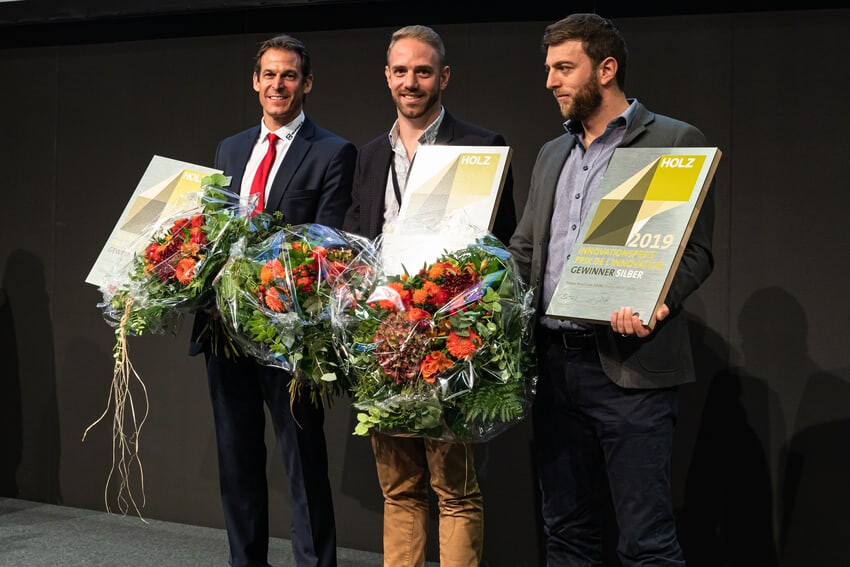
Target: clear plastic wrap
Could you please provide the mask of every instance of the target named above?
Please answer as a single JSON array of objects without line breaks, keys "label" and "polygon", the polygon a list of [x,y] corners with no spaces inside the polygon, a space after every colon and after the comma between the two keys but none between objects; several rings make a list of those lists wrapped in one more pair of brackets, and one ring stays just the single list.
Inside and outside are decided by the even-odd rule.
[{"label": "clear plastic wrap", "polygon": [[264,241],[253,246],[234,246],[231,255],[214,283],[218,310],[231,337],[243,353],[266,365],[281,368],[291,373],[290,391],[298,396],[307,388],[313,401],[327,405],[337,396],[347,391],[349,385],[332,344],[329,305],[332,290],[339,275],[346,271],[372,268],[359,262],[363,252],[372,246],[370,240],[319,224],[304,224],[284,228]]},{"label": "clear plastic wrap", "polygon": [[[531,293],[519,277],[508,249],[491,234],[485,233],[464,248],[445,253],[415,273],[384,274],[379,253],[370,257],[373,269],[365,274],[343,274],[333,299],[333,335],[340,357],[353,377],[352,389],[355,407],[360,410],[354,434],[366,435],[373,430],[396,436],[415,436],[462,442],[487,441],[526,417],[533,400],[536,384]],[[380,250],[380,236],[375,245]]]},{"label": "clear plastic wrap", "polygon": [[154,224],[144,231],[132,248],[138,251],[127,265],[119,267],[100,287],[104,299],[99,305],[108,323],[114,327],[121,327],[127,335],[162,334],[175,331],[181,314],[205,308],[212,302],[212,281],[228,257],[231,244],[246,235],[263,230],[273,221],[267,214],[249,218],[244,213],[249,207],[248,201],[215,185],[205,185],[201,192],[185,194],[177,207],[179,212],[165,220]]}]

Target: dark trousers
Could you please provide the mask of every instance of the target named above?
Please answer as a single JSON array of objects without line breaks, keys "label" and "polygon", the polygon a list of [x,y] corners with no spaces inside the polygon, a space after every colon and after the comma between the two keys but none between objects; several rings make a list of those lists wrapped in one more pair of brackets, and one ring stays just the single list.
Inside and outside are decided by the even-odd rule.
[{"label": "dark trousers", "polygon": [[532,415],[535,451],[540,483],[548,565],[575,567],[603,565],[602,542],[603,514],[606,509],[603,490],[607,479],[619,529],[617,552],[623,566],[681,566],[685,564],[676,534],[671,491],[671,459],[673,430],[677,416],[676,389],[624,389],[613,383],[602,370],[593,338],[564,341],[559,333],[542,332],[539,342],[539,379]]},{"label": "dark trousers", "polygon": [[299,567],[312,566],[336,566],[336,536],[326,445],[323,429],[324,410],[310,404],[308,392],[291,405],[288,390],[289,374],[281,370],[260,365],[247,358],[234,362],[208,354],[205,358],[216,431],[221,497],[230,548],[230,564],[234,567],[264,567],[268,565],[267,557],[269,533],[264,404],[268,407],[289,480],[292,510],[291,541],[296,563]]}]

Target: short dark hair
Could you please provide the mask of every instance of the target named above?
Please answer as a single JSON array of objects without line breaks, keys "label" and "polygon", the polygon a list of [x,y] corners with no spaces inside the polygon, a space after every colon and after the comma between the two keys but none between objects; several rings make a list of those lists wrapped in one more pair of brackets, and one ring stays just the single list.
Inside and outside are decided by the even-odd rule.
[{"label": "short dark hair", "polygon": [[312,74],[312,67],[309,53],[305,45],[299,40],[286,34],[282,34],[269,39],[261,43],[255,58],[254,74],[259,75],[261,70],[261,59],[265,52],[271,49],[278,49],[295,52],[300,57],[301,65],[301,72],[303,79]]},{"label": "short dark hair", "polygon": [[581,13],[571,15],[547,26],[543,35],[542,46],[545,53],[550,46],[558,45],[567,41],[578,40],[582,42],[582,47],[594,65],[598,64],[608,57],[612,57],[618,62],[618,69],[616,77],[619,88],[623,91],[625,83],[627,59],[627,50],[624,38],[611,21],[596,14],[588,13]]},{"label": "short dark hair", "polygon": [[396,42],[402,39],[408,38],[417,40],[427,44],[434,48],[438,55],[441,69],[446,65],[446,53],[443,41],[437,32],[431,28],[423,25],[411,25],[397,29],[392,35],[387,51],[387,58],[389,61],[389,53]]}]

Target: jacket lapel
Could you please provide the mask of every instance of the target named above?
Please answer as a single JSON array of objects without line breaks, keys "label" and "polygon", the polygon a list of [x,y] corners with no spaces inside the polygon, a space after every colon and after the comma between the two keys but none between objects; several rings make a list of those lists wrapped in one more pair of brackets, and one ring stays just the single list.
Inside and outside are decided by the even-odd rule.
[{"label": "jacket lapel", "polygon": [[243,166],[230,171],[231,177],[230,185],[228,186],[230,191],[238,195],[241,193],[241,186],[247,164],[260,132],[260,127],[256,126],[240,139],[239,143],[234,146],[234,152],[229,163],[242,165]]},{"label": "jacket lapel", "polygon": [[266,204],[266,211],[280,210],[282,202],[296,171],[302,162],[312,144],[312,139],[314,132],[314,124],[305,117],[305,121],[292,141],[276,174]]}]

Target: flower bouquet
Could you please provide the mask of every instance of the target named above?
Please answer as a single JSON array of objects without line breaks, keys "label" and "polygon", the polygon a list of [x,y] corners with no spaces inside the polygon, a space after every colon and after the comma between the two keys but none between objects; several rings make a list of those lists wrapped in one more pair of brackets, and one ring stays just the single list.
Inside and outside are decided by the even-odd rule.
[{"label": "flower bouquet", "polygon": [[355,259],[371,244],[367,239],[319,224],[304,224],[285,228],[256,246],[236,247],[214,283],[219,311],[233,339],[244,353],[252,356],[262,364],[280,368],[291,373],[290,392],[295,396],[308,389],[313,403],[329,405],[336,396],[347,391],[348,386],[331,340],[329,301],[338,276],[345,271],[371,269],[368,265],[355,264]]},{"label": "flower bouquet", "polygon": [[340,288],[335,305],[335,338],[355,382],[352,388],[355,407],[361,410],[354,433],[367,436],[373,429],[389,435],[428,437],[463,442],[488,440],[526,416],[533,397],[536,380],[533,354],[531,293],[519,279],[510,254],[498,240],[489,233],[466,247],[443,255],[414,274],[405,273],[360,282],[363,287]]},{"label": "flower bouquet", "polygon": [[[120,478],[118,497],[120,510],[125,513],[131,504],[138,511],[130,486],[129,479],[133,466],[142,474],[138,456],[140,431],[147,415],[147,391],[130,360],[127,344],[127,336],[175,332],[182,314],[207,308],[212,303],[212,281],[228,257],[231,244],[239,238],[260,238],[278,229],[282,223],[280,216],[260,215],[249,217],[243,214],[251,209],[251,203],[224,189],[227,179],[220,173],[202,179],[202,192],[186,194],[176,206],[178,213],[149,227],[131,248],[137,251],[128,264],[119,267],[107,277],[100,289],[104,299],[99,305],[107,322],[115,328],[116,341],[113,348],[114,372],[107,406],[102,415],[85,430],[83,437],[113,409],[113,468],[109,474],[109,480],[117,467]],[[136,405],[132,393],[134,383],[141,391],[143,403]],[[129,435],[125,434],[126,424],[133,429]]]}]

